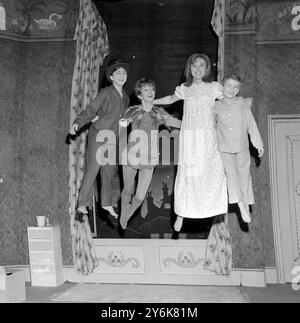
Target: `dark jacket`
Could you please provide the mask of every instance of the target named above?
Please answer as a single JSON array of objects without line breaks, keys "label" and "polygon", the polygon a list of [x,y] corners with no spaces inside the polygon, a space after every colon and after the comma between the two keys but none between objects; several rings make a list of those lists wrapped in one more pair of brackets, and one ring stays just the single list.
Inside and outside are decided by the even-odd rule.
[{"label": "dark jacket", "polygon": [[74,122],[74,123],[78,124],[79,128],[80,128],[89,123],[93,119],[98,115],[99,119],[91,124],[90,129],[91,132],[98,132],[101,130],[109,129],[114,131],[117,136],[118,136],[119,119],[124,117],[124,111],[128,108],[129,104],[129,98],[124,89],[122,99],[116,88],[112,85],[101,89],[96,97],[79,115]]}]

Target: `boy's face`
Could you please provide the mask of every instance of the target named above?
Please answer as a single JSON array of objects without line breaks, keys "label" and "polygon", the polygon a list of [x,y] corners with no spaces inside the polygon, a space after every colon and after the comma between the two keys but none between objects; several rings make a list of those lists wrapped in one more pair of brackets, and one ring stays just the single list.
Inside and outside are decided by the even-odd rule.
[{"label": "boy's face", "polygon": [[223,89],[223,93],[225,98],[229,99],[233,99],[238,94],[240,90],[241,84],[239,81],[232,79],[227,79],[224,84]]},{"label": "boy's face", "polygon": [[115,85],[123,87],[122,86],[126,83],[127,79],[127,71],[122,67],[121,67],[117,69],[110,75],[110,78]]},{"label": "boy's face", "polygon": [[152,103],[155,97],[155,90],[152,85],[144,85],[141,89],[141,95],[140,93],[139,97],[143,102],[148,103]]}]

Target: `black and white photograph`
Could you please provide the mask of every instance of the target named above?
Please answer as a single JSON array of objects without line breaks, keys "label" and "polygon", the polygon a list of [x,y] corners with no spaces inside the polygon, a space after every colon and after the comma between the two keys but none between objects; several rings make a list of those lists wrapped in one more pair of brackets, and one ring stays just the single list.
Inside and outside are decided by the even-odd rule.
[{"label": "black and white photograph", "polygon": [[300,1],[280,0],[0,0],[0,223],[0,303],[87,303],[97,305],[82,315],[87,319],[204,319],[204,303],[300,303]]}]

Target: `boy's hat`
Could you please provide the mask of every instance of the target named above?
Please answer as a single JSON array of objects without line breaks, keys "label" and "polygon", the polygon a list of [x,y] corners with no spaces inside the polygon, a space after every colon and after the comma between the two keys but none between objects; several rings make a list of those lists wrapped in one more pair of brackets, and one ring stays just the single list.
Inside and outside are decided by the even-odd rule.
[{"label": "boy's hat", "polygon": [[121,67],[125,69],[127,72],[128,74],[129,70],[129,64],[126,63],[119,59],[115,59],[111,61],[107,67],[106,72],[106,76],[109,81],[111,81],[110,76],[113,72],[115,70]]}]

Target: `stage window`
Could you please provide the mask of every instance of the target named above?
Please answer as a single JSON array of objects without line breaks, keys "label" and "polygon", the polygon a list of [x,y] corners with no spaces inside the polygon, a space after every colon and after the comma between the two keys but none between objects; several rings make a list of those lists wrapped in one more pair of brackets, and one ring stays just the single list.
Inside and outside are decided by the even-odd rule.
[{"label": "stage window", "polygon": [[[210,27],[210,23],[214,2],[210,0],[184,0],[159,2],[155,0],[146,0],[100,1],[95,0],[97,7],[107,26],[110,49],[110,53],[100,71],[100,87],[106,86],[107,82],[104,71],[107,64],[111,58],[120,57],[129,62],[130,66],[126,89],[131,98],[131,103],[137,103],[133,91],[135,82],[142,77],[152,78],[156,83],[156,97],[172,94],[174,90],[183,80],[183,72],[187,58],[194,53],[206,53],[212,61],[212,77],[216,79],[218,40]],[[90,213],[91,224],[95,237],[104,238],[123,238],[168,239],[176,237],[184,239],[207,239],[213,219],[197,220],[185,220],[181,233],[174,235],[173,224],[176,218],[173,205],[173,193],[176,174],[176,167],[172,158],[170,165],[164,165],[162,159],[160,165],[156,167],[145,201],[130,222],[125,233],[119,230],[118,222],[110,218],[105,218],[101,213],[99,205],[95,204],[95,212]],[[170,113],[181,119],[183,111],[182,100],[165,109]],[[114,180],[114,200],[115,206],[120,206],[120,180],[117,175]],[[174,151],[174,145],[171,145],[171,157]]]}]

